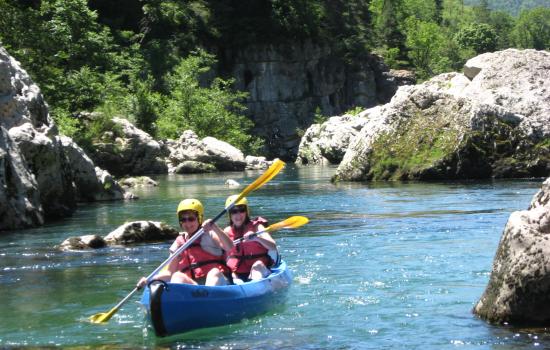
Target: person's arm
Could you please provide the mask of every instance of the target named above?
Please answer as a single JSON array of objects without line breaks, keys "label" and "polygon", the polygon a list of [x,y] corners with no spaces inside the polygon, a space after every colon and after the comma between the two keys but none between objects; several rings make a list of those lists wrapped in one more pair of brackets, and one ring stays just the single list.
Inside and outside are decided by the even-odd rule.
[{"label": "person's arm", "polygon": [[233,248],[233,243],[229,236],[216,224],[209,219],[204,222],[203,226],[204,230],[208,233],[211,239],[222,249],[227,252]]},{"label": "person's arm", "polygon": [[[275,241],[272,237],[268,232],[263,233],[260,235],[254,235],[256,234],[251,232],[244,235],[245,240],[256,241],[258,242],[267,249],[270,250],[277,250],[277,246]],[[265,230],[264,226],[260,224],[259,226],[258,224],[258,232]],[[253,238],[248,238],[251,237]]]},{"label": "person's arm", "polygon": [[[174,258],[169,264],[158,273],[152,278],[156,279],[169,282],[173,273],[177,270],[178,262],[179,264],[178,258]],[[169,249],[170,257],[185,241],[181,233],[173,242]],[[142,277],[138,282],[136,286],[140,288],[144,287],[147,283],[146,277]]]}]

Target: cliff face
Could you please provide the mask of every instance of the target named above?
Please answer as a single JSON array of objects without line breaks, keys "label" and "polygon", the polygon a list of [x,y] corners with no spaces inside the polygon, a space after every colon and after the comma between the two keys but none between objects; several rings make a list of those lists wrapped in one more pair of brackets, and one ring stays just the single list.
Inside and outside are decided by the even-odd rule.
[{"label": "cliff face", "polygon": [[353,65],[348,64],[328,45],[321,46],[308,42],[297,44],[257,46],[238,51],[226,51],[219,54],[223,73],[235,78],[237,89],[248,92],[249,96],[245,102],[250,117],[256,124],[255,133],[267,140],[268,156],[295,160],[303,131],[312,124],[317,109],[327,116],[336,115],[356,106],[369,107],[388,102],[394,94],[400,84],[399,78],[393,77],[380,59],[372,55],[354,59],[357,63]]}]

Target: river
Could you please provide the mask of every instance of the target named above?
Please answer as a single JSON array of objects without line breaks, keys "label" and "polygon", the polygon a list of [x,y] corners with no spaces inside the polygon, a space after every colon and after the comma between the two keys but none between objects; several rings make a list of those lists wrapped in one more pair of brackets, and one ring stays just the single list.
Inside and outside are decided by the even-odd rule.
[{"label": "river", "polygon": [[335,167],[288,167],[272,181],[248,196],[253,214],[266,217],[273,223],[294,215],[306,215],[311,223],[298,229],[273,234],[294,276],[286,307],[266,315],[237,324],[165,338],[156,338],[146,324],[136,296],[122,307],[108,324],[98,325],[85,322],[89,315],[107,311],[131,291],[138,278],[148,274],[166,258],[169,242],[108,248],[84,252],[59,252],[54,247],[68,237],[89,234],[105,235],[126,221],[154,220],[176,225],[175,207],[183,197],[197,197],[205,204],[207,217],[213,217],[222,209],[226,196],[240,192],[224,186],[225,179],[232,178],[245,185],[253,181],[261,172],[158,176],[159,187],[134,190],[140,199],[135,201],[82,204],[73,217],[38,228],[0,234],[0,347],[45,346],[72,346],[114,348],[129,348],[316,349],[440,349],[444,348],[515,349],[530,347],[550,348],[550,337],[543,332],[490,325],[470,313],[488,282],[493,257],[505,224],[512,211],[526,209],[542,180],[522,180],[421,183],[330,184]]}]

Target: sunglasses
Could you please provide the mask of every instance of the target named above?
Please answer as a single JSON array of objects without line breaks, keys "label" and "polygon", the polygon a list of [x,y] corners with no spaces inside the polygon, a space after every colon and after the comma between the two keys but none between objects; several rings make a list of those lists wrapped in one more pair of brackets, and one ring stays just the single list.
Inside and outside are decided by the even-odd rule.
[{"label": "sunglasses", "polygon": [[193,222],[197,220],[197,217],[193,216],[183,216],[178,220],[181,222]]},{"label": "sunglasses", "polygon": [[246,207],[242,206],[244,207],[236,207],[232,208],[229,212],[231,213],[229,214],[245,213],[247,211]]}]

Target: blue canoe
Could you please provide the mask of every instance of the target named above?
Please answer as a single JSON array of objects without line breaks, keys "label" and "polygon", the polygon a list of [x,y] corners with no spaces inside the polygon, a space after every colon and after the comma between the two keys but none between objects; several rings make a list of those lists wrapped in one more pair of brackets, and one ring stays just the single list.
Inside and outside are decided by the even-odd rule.
[{"label": "blue canoe", "polygon": [[272,273],[262,280],[252,281],[238,285],[218,286],[206,286],[159,282],[153,282],[145,289],[140,302],[144,307],[157,336],[167,336],[202,328],[225,325],[238,322],[246,318],[251,318],[265,313],[279,305],[284,304],[287,292],[291,283],[292,276],[283,260],[277,267],[271,269]]}]

